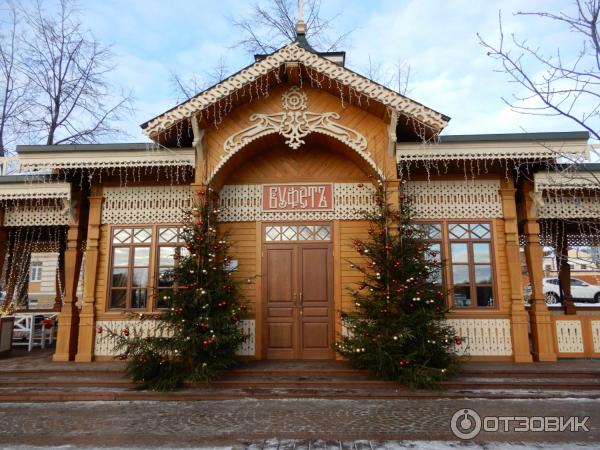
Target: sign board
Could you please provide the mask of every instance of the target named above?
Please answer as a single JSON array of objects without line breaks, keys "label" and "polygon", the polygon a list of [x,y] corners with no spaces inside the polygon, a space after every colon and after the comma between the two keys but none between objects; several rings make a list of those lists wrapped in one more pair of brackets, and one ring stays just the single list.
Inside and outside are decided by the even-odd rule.
[{"label": "sign board", "polygon": [[281,212],[286,211],[334,211],[333,184],[263,184],[262,207],[263,211]]}]

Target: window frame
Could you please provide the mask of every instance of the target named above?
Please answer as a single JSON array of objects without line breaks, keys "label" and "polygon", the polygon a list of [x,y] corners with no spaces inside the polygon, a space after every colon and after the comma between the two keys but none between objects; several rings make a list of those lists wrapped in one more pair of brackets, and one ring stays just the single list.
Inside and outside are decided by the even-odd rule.
[{"label": "window frame", "polygon": [[[449,307],[454,311],[491,311],[500,309],[497,282],[498,281],[495,253],[495,238],[496,232],[495,221],[491,220],[465,219],[447,219],[443,220],[435,219],[425,219],[415,221],[416,223],[425,225],[438,224],[441,226],[441,239],[426,239],[427,242],[436,243],[440,243],[442,267],[442,283],[443,289],[447,294],[446,296]],[[470,280],[469,287],[471,295],[472,302],[470,306],[460,306],[456,305],[454,295],[454,284],[452,268],[451,243],[463,243],[467,242],[468,261],[466,264],[468,268]],[[480,286],[491,286],[494,303],[492,306],[478,306],[476,300],[476,295],[477,285],[475,277],[475,267],[472,243],[489,243],[490,253],[490,260],[489,264],[480,263],[480,265],[489,265],[491,273],[492,280],[491,284],[480,284]],[[468,224],[484,224],[489,225],[490,237],[485,239],[450,239],[450,225],[455,224]]]},{"label": "window frame", "polygon": [[[153,295],[152,311],[163,311],[169,308],[169,306],[159,307],[159,296],[161,292],[169,290],[174,294],[178,288],[178,283],[175,278],[171,287],[161,287],[158,285],[159,281],[159,272],[161,268],[160,260],[161,256],[160,252],[161,248],[171,248],[175,249],[174,255],[181,257],[181,249],[185,247],[185,242],[181,236],[183,232],[184,227],[181,223],[177,225],[161,224],[156,226],[156,236],[154,264],[153,270],[154,278],[154,283],[152,287]],[[162,229],[166,229],[169,228],[175,228],[177,235],[174,243],[170,242],[161,242],[160,231]],[[172,265],[174,271],[178,265],[178,259],[174,257],[173,266]]]},{"label": "window frame", "polygon": [[[480,311],[485,310],[499,310],[499,301],[497,285],[497,278],[494,242],[495,234],[495,222],[490,220],[464,219],[453,219],[444,221],[444,238],[446,241],[446,249],[447,253],[446,262],[446,271],[449,282],[448,294],[450,307],[456,310],[476,310]],[[467,243],[468,260],[467,263],[469,274],[469,286],[471,297],[471,306],[462,306],[456,305],[455,301],[453,272],[452,267],[453,266],[451,248],[452,243]],[[490,238],[481,239],[474,239],[469,236],[468,238],[454,239],[450,239],[450,225],[455,224],[481,224],[489,225]],[[490,263],[475,263],[473,248],[473,243],[489,243]],[[477,303],[477,285],[485,287],[491,287],[494,303],[490,306],[479,306]],[[475,267],[478,265],[490,265],[490,274],[492,279],[490,284],[478,284],[475,275]]]},{"label": "window frame", "polygon": [[[42,281],[43,267],[43,262],[41,261],[32,261],[34,262],[30,262],[29,279],[30,282],[38,282],[38,283]],[[34,277],[34,272],[38,276]]]},{"label": "window frame", "polygon": [[[152,265],[154,249],[155,235],[155,225],[142,224],[138,225],[132,224],[124,225],[111,225],[109,232],[110,245],[109,254],[109,261],[107,273],[108,283],[105,312],[111,312],[124,311],[145,312],[153,310],[153,281]],[[127,268],[128,274],[127,285],[124,287],[113,287],[113,270],[116,268],[123,268],[126,266],[114,266],[114,248],[126,248],[129,250],[128,255],[128,263]],[[151,229],[150,243],[114,243],[115,230],[121,229]],[[131,305],[132,291],[136,288],[146,289],[146,306],[143,308],[133,308]],[[149,248],[149,253],[148,266],[134,266],[134,248]],[[133,286],[133,273],[135,268],[147,268],[148,272],[148,280],[145,287]],[[116,289],[126,291],[125,307],[111,307],[112,292]]]}]

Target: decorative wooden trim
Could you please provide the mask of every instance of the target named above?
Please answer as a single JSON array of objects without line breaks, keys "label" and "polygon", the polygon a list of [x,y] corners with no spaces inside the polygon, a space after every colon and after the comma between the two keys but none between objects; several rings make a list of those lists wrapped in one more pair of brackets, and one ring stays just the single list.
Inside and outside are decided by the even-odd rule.
[{"label": "decorative wooden trim", "polygon": [[151,120],[146,125],[144,132],[150,137],[155,137],[162,131],[166,130],[182,120],[187,119],[239,91],[249,84],[270,73],[278,70],[287,63],[298,63],[314,72],[324,75],[338,83],[340,87],[350,88],[366,97],[379,102],[386,106],[431,128],[439,131],[447,125],[448,120],[445,116],[364,77],[303,48],[294,42],[283,47],[272,54],[233,75],[209,89]]},{"label": "decorative wooden trim", "polygon": [[52,199],[69,200],[71,196],[71,187],[70,183],[64,182],[36,182],[32,181],[25,183],[15,183],[3,184],[0,193],[0,200],[23,200]]},{"label": "decorative wooden trim", "polygon": [[527,161],[553,159],[566,156],[576,161],[589,159],[589,152],[588,145],[586,141],[547,143],[536,141],[519,142],[493,142],[489,143],[475,142],[446,143],[442,142],[410,144],[400,143],[396,144],[396,157],[398,163],[408,163],[412,161],[428,161],[435,162],[459,160],[520,160]]},{"label": "decorative wooden trim", "polygon": [[457,336],[461,336],[462,342],[460,346],[456,346],[456,350],[459,355],[486,356],[509,356],[513,354],[513,344],[511,338],[511,325],[510,320],[490,318],[491,319],[447,319],[447,322],[454,327]]},{"label": "decorative wooden trim", "polygon": [[370,183],[334,183],[334,211],[290,211],[280,212],[262,211],[262,184],[236,185],[224,185],[219,194],[219,203],[220,209],[219,220],[223,222],[254,221],[286,221],[284,222],[315,220],[328,221],[336,219],[355,220],[364,218],[364,211],[375,207],[375,201],[373,196],[374,188]]},{"label": "decorative wooden trim", "polygon": [[44,172],[59,169],[79,169],[83,168],[94,169],[106,168],[155,167],[169,166],[174,167],[195,167],[195,150],[191,148],[178,148],[176,151],[159,146],[155,144],[149,143],[146,149],[113,152],[107,151],[61,152],[53,152],[49,154],[45,152],[19,155],[22,172]]},{"label": "decorative wooden trim", "polygon": [[252,114],[248,120],[255,123],[229,136],[224,143],[224,153],[221,157],[221,161],[216,165],[208,177],[209,182],[234,154],[251,142],[269,134],[279,134],[286,139],[286,144],[292,149],[297,150],[305,143],[304,138],[312,133],[319,133],[335,138],[352,149],[359,155],[383,178],[383,172],[376,164],[367,148],[368,144],[367,139],[359,132],[335,122],[341,118],[337,112],[328,112],[318,113],[306,111],[308,99],[306,93],[297,86],[293,86],[282,94],[282,106],[284,111],[271,114]]},{"label": "decorative wooden trim", "polygon": [[420,181],[408,181],[404,187],[404,192],[411,198],[413,205],[413,214],[416,219],[488,219],[502,217],[502,202],[499,194],[500,182],[496,179],[488,180],[442,180]]},{"label": "decorative wooden trim", "polygon": [[189,185],[176,185],[172,186],[147,186],[125,187],[105,187],[103,192],[104,206],[102,210],[102,224],[116,224],[120,225],[145,223],[150,224],[169,224],[182,222],[185,217],[185,212],[193,207],[193,196]]}]

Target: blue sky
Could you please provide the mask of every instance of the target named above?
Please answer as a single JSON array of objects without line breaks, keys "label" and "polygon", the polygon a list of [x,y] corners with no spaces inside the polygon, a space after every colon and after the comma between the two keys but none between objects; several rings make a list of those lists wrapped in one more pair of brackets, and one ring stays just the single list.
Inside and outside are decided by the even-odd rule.
[{"label": "blue sky", "polygon": [[[509,98],[518,87],[509,83],[506,75],[497,72],[498,63],[489,58],[478,42],[476,32],[495,43],[498,33],[498,10],[502,10],[505,34],[513,33],[551,51],[559,44],[565,57],[574,57],[578,48],[577,36],[547,21],[513,16],[517,10],[567,10],[573,6],[568,1],[478,0],[323,0],[323,12],[326,17],[342,12],[335,24],[338,32],[356,28],[347,41],[347,66],[364,74],[369,59],[384,64],[406,61],[412,68],[408,96],[453,118],[443,134],[463,134],[578,130],[574,123],[562,118],[526,116],[512,112],[500,98]],[[227,17],[245,15],[250,5],[248,1],[169,0],[82,0],[80,4],[85,24],[99,40],[111,45],[114,53],[115,71],[109,76],[114,84],[132,92],[135,99],[135,113],[122,124],[128,134],[123,141],[145,141],[138,125],[177,104],[169,74],[174,71],[186,76],[208,72],[222,56],[232,73],[251,63],[253,59],[243,49],[230,47],[240,38]]]}]

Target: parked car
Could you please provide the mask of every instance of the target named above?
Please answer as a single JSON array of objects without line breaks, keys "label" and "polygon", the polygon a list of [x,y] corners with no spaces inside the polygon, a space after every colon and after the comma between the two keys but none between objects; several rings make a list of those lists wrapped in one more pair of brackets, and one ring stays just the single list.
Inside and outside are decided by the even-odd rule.
[{"label": "parked car", "polygon": [[[600,286],[591,284],[576,278],[571,278],[571,292],[574,301],[594,303],[600,303]],[[543,279],[543,288],[546,299],[546,303],[550,305],[560,303],[560,290],[559,279],[555,277]]]}]

